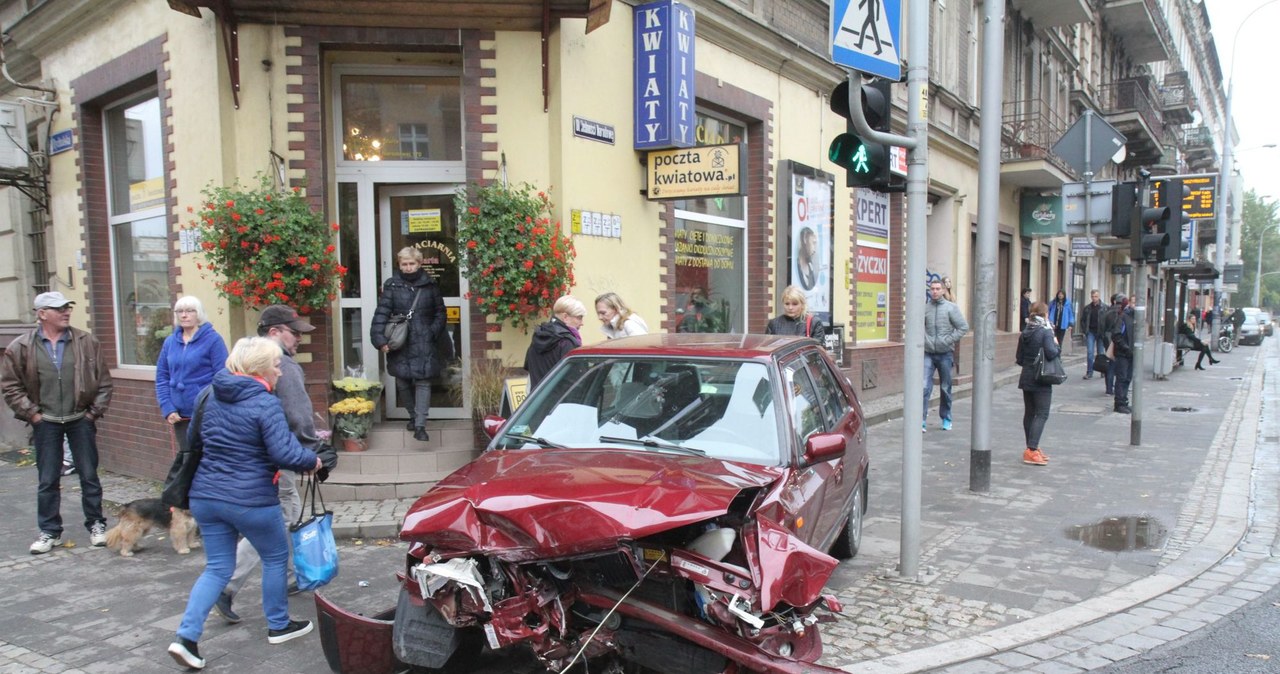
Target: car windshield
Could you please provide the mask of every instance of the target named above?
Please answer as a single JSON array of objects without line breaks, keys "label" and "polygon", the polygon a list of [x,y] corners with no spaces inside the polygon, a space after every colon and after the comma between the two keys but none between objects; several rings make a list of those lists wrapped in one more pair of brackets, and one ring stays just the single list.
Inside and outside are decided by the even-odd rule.
[{"label": "car windshield", "polygon": [[584,448],[610,447],[637,451],[704,456],[756,464],[777,465],[783,461],[769,368],[760,362],[718,359],[701,360],[646,358],[570,357],[563,367],[541,385],[517,411],[493,446],[508,449],[551,447]]}]

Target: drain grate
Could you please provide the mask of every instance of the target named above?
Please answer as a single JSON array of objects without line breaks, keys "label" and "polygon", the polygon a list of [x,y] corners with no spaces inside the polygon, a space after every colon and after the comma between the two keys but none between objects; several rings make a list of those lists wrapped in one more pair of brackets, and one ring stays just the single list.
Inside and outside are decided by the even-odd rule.
[{"label": "drain grate", "polygon": [[1191,413],[1199,411],[1195,408],[1187,406],[1173,406],[1168,409],[1173,412],[1182,412],[1184,413],[1193,412]]}]

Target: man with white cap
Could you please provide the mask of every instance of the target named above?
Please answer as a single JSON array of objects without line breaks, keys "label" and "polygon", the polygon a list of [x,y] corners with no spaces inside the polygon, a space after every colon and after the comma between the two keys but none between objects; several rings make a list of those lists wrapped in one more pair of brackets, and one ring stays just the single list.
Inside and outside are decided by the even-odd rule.
[{"label": "man with white cap", "polygon": [[43,554],[62,545],[62,521],[60,512],[63,442],[67,438],[80,482],[82,507],[91,545],[102,548],[106,543],[106,521],[102,512],[102,489],[97,473],[96,421],[105,415],[112,395],[113,384],[98,341],[91,333],[69,326],[74,303],[58,292],[44,292],[35,297],[36,329],[11,341],[0,360],[0,391],[17,418],[31,423],[39,483],[37,509],[40,535],[30,547],[31,554]]}]

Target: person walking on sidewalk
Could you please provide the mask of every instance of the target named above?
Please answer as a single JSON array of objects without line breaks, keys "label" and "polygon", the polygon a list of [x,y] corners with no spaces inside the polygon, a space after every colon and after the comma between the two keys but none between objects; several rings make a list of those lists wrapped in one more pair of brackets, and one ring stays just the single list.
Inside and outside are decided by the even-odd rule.
[{"label": "person walking on sidewalk", "polygon": [[1072,304],[1065,291],[1060,289],[1050,303],[1048,309],[1048,321],[1059,344],[1064,344],[1067,338],[1066,334],[1075,323],[1075,316]]},{"label": "person walking on sidewalk", "polygon": [[[933,386],[933,372],[937,371],[939,380],[941,429],[945,431],[952,430],[952,372],[954,360],[953,351],[967,332],[969,327],[958,306],[944,299],[944,285],[939,279],[930,282],[930,300],[925,312],[924,373],[923,416],[927,421],[929,404]],[[927,423],[922,422],[922,431],[927,429]]]},{"label": "person walking on sidewalk", "polygon": [[1093,363],[1101,343],[1102,327],[1102,319],[1106,309],[1101,303],[1099,291],[1095,289],[1091,291],[1090,302],[1083,307],[1080,312],[1079,324],[1086,343],[1086,373],[1083,378],[1087,380],[1093,378]]},{"label": "person walking on sidewalk", "polygon": [[102,510],[102,488],[97,471],[96,422],[106,414],[113,393],[113,383],[98,340],[90,333],[70,326],[70,318],[74,305],[59,292],[46,292],[36,296],[33,306],[36,314],[36,328],[14,339],[7,347],[0,362],[0,390],[15,417],[31,424],[38,476],[37,518],[40,534],[28,549],[31,554],[43,554],[62,545],[63,524],[60,512],[64,438],[68,442],[81,487],[81,505],[91,545],[99,548],[106,545],[106,522]]},{"label": "person walking on sidewalk", "polygon": [[246,337],[234,344],[224,369],[215,375],[198,424],[192,423],[190,447],[204,451],[189,490],[190,509],[201,530],[206,558],[206,567],[193,585],[174,641],[166,649],[174,660],[191,669],[202,669],[206,663],[197,650],[206,619],[231,576],[235,565],[237,536],[245,536],[261,556],[263,564],[262,597],[269,644],[284,643],[313,631],[311,621],[293,619],[289,616],[286,583],[288,540],[274,477],[279,467],[305,473],[322,469],[321,459],[312,451],[303,447],[289,430],[282,404],[272,393],[281,375],[282,350],[275,341],[259,337]]},{"label": "person walking on sidewalk", "polygon": [[1024,410],[1023,423],[1025,442],[1023,462],[1030,465],[1041,466],[1047,465],[1048,458],[1040,448],[1040,439],[1049,416],[1052,397],[1052,385],[1037,382],[1036,356],[1043,351],[1043,362],[1060,357],[1060,347],[1056,337],[1047,322],[1047,306],[1040,301],[1032,305],[1026,327],[1020,336],[1014,360],[1022,368],[1019,378],[1018,387],[1023,393]]},{"label": "person walking on sidewalk", "polygon": [[[437,377],[445,365],[445,356],[437,346],[446,329],[446,309],[440,289],[434,278],[423,267],[424,256],[421,250],[413,246],[405,246],[397,254],[398,271],[384,283],[371,324],[370,342],[385,355],[387,372],[395,378],[397,403],[407,411],[410,418],[405,430],[413,430],[415,440],[426,443],[430,438],[426,426],[429,416],[432,393],[431,380]],[[392,350],[385,328],[393,317],[404,317],[408,325],[408,335],[404,345]]]},{"label": "person walking on sidewalk", "polygon": [[1110,321],[1106,337],[1113,350],[1112,370],[1114,374],[1114,412],[1130,414],[1132,411],[1129,405],[1128,393],[1134,366],[1132,356],[1133,334],[1134,327],[1132,311],[1129,307],[1129,300],[1123,295],[1118,294],[1115,301],[1120,310],[1114,313],[1115,318]]},{"label": "person walking on sidewalk", "polygon": [[157,401],[164,419],[170,426],[179,451],[187,451],[188,431],[196,397],[212,381],[214,374],[224,368],[228,352],[222,338],[207,321],[207,316],[199,299],[193,296],[183,296],[176,301],[173,308],[174,330],[164,341],[156,364],[155,387]]},{"label": "person walking on sidewalk", "polygon": [[1019,332],[1025,329],[1027,319],[1030,314],[1030,307],[1032,303],[1031,294],[1032,296],[1032,288],[1023,288],[1021,292],[1020,307],[1020,313]]},{"label": "person walking on sidewalk", "polygon": [[[312,402],[306,391],[302,368],[294,359],[302,334],[312,332],[315,328],[292,308],[284,305],[270,305],[262,311],[257,329],[258,336],[267,338],[276,344],[281,351],[279,376],[274,391],[281,404],[289,430],[303,447],[321,455],[332,451],[332,447],[322,447],[316,432]],[[237,546],[235,568],[226,586],[220,594],[214,608],[229,623],[239,623],[241,618],[232,607],[234,599],[260,561],[260,556],[249,540],[242,538]],[[282,468],[276,474],[277,489],[283,517],[286,524],[297,521],[302,507],[301,499],[297,489],[297,474],[293,471]],[[288,595],[298,593],[296,582],[289,582]],[[336,463],[336,455],[330,459]]]}]

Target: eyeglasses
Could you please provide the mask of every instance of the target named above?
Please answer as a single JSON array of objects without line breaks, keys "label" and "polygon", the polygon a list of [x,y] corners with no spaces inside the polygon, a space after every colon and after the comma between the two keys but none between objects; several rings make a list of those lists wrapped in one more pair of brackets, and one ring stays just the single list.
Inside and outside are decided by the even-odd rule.
[{"label": "eyeglasses", "polygon": [[295,338],[300,340],[302,336],[301,332],[297,330],[292,328],[288,328],[289,331]]},{"label": "eyeglasses", "polygon": [[60,313],[70,313],[73,309],[73,305],[68,305],[61,307],[45,307],[44,310],[54,311]]}]

